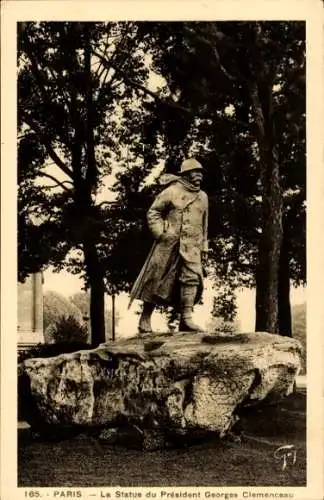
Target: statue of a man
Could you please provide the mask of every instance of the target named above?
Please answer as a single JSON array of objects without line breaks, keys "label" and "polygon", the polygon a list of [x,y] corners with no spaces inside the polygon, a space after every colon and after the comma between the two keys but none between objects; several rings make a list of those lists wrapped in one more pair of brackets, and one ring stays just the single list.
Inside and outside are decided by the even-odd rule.
[{"label": "statue of a man", "polygon": [[200,189],[203,168],[196,159],[186,159],[181,166],[180,175],[165,174],[160,178],[160,182],[165,188],[155,199],[147,214],[147,220],[149,228],[155,240],[150,252],[140,273],[131,291],[131,302],[135,299],[139,299],[144,302],[139,324],[139,333],[146,333],[151,332],[151,315],[156,305],[171,305],[180,309],[181,318],[179,327],[179,331],[199,331],[199,327],[193,322],[192,315],[194,304],[200,300],[203,288],[203,264],[206,258],[208,250],[207,234],[208,216],[208,199],[206,193]]}]

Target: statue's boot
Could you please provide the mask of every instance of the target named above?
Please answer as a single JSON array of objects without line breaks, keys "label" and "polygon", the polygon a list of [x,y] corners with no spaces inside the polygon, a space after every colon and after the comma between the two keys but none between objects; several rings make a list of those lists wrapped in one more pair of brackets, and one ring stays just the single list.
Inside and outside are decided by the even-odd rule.
[{"label": "statue's boot", "polygon": [[192,316],[195,299],[197,292],[197,286],[189,285],[181,285],[180,296],[181,316],[180,320],[179,331],[200,332],[204,330],[194,323]]},{"label": "statue's boot", "polygon": [[139,322],[139,328],[138,326],[139,333],[152,333],[151,318],[154,308],[154,304],[148,302],[144,302],[142,311]]}]

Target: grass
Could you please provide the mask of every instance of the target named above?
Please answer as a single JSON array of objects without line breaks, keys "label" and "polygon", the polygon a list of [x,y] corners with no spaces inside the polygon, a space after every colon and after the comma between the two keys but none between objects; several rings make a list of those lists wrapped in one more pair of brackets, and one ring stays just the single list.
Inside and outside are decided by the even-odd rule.
[{"label": "grass", "polygon": [[[242,418],[242,442],[222,441],[215,439],[186,448],[146,452],[101,444],[97,439],[83,435],[69,439],[53,442],[33,440],[28,430],[19,430],[18,449],[18,486],[58,487],[159,486],[306,486],[306,394],[299,391],[278,405],[246,411]],[[295,465],[282,470],[282,462],[274,458],[273,453],[280,445],[294,444],[297,451],[297,460]]]}]

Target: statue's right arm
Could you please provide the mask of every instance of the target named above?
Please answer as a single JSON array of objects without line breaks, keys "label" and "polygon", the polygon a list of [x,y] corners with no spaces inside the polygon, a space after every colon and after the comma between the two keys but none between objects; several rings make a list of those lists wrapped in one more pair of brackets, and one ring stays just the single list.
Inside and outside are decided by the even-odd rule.
[{"label": "statue's right arm", "polygon": [[147,220],[148,226],[152,234],[155,239],[159,239],[164,231],[164,217],[168,207],[171,203],[170,194],[171,196],[170,188],[167,188],[159,194],[155,199],[153,203],[149,209],[147,213]]}]

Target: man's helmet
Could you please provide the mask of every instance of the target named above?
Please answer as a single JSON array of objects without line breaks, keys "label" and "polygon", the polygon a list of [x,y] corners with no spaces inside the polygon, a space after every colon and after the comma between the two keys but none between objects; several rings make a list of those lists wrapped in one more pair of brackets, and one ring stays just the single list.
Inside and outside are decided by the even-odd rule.
[{"label": "man's helmet", "polygon": [[192,170],[203,170],[203,168],[201,164],[196,160],[194,158],[190,158],[183,161],[181,165],[180,172],[181,174]]}]

